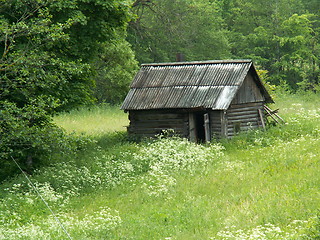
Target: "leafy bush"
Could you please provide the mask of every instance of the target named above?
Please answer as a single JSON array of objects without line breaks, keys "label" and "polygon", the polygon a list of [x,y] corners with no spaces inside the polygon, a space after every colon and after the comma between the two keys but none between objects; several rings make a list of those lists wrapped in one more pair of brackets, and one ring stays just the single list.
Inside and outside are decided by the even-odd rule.
[{"label": "leafy bush", "polygon": [[0,182],[11,176],[19,171],[13,160],[15,158],[24,171],[30,172],[35,168],[41,165],[50,163],[56,155],[62,156],[63,154],[73,152],[75,149],[75,144],[72,143],[71,138],[65,135],[62,129],[51,123],[51,119],[43,108],[39,107],[36,105],[27,105],[21,108],[17,107],[16,104],[5,101],[1,101],[0,104],[0,132],[1,136],[0,147],[0,162],[1,166],[0,173]]},{"label": "leafy bush", "polygon": [[[102,69],[96,69],[96,64],[102,57],[98,54],[102,45],[107,52],[108,45],[111,41],[116,56],[120,51],[118,45],[130,48],[123,39],[126,31],[125,27],[131,16],[130,12],[129,1],[122,1],[118,0],[110,2],[101,1],[71,0],[67,4],[60,1],[48,1],[44,0],[30,1],[18,0],[1,2],[0,11],[0,40],[0,107],[0,132],[1,136],[0,149],[0,182],[17,172],[11,157],[17,160],[24,170],[29,172],[46,161],[50,162],[56,153],[62,154],[69,150],[69,142],[63,131],[53,124],[51,117],[55,112],[72,109],[83,104],[92,104],[94,100],[93,92],[95,76]],[[121,61],[128,64],[120,79],[124,80],[135,67],[132,51],[129,55],[132,61]],[[105,76],[111,70],[105,60],[103,65],[98,67],[106,69]],[[116,74],[110,74],[111,78]],[[119,37],[121,41],[117,41]]]}]

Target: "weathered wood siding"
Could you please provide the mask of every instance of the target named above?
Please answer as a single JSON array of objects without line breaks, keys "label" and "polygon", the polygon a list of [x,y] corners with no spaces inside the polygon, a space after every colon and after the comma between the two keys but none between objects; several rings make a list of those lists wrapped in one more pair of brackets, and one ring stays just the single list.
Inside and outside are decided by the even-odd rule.
[{"label": "weathered wood siding", "polygon": [[[227,111],[226,116],[227,114],[227,137],[231,137],[235,135],[238,131],[246,131],[251,129],[255,129],[259,127],[262,127],[262,124],[258,109],[262,109],[263,110],[264,103],[262,102],[254,102],[254,103],[232,104]],[[264,111],[261,112],[264,113]]]},{"label": "weathered wood siding", "polygon": [[135,111],[129,111],[129,116],[130,124],[128,128],[128,133],[144,137],[153,137],[158,134],[160,134],[163,130],[170,129],[174,130],[175,134],[179,135],[183,137],[188,137],[189,132],[188,119],[188,113],[177,110],[139,110]]},{"label": "weathered wood siding", "polygon": [[245,79],[243,83],[235,97],[232,102],[232,104],[239,104],[252,102],[252,103],[256,102],[260,102],[265,101],[265,100],[259,88],[258,88],[256,83],[254,82],[253,77],[252,75],[248,74]]},{"label": "weathered wood siding", "polygon": [[[245,79],[237,94],[233,100],[231,104],[226,113],[226,120],[227,132],[226,136],[230,138],[230,137],[234,136],[237,132],[250,130],[251,129],[255,129],[262,126],[262,122],[259,113],[258,109],[261,109],[263,114],[264,113],[263,109],[265,101],[265,99],[261,93],[261,92],[254,80],[252,75],[248,74]],[[224,125],[222,122],[222,126]]]},{"label": "weathered wood siding", "polygon": [[[175,110],[138,110],[136,111],[129,111],[129,115],[130,125],[128,129],[129,134],[131,134],[143,137],[153,137],[158,134],[167,129],[173,129],[176,134],[191,140],[190,129],[190,116],[193,116],[193,113],[188,113],[187,111]],[[221,138],[226,137],[230,138],[238,132],[262,127],[262,123],[258,108],[261,109],[264,117],[264,112],[263,110],[264,102],[249,102],[251,103],[232,104],[227,111],[221,110],[208,110],[210,122],[210,130],[211,138]]]},{"label": "weathered wood siding", "polygon": [[211,134],[211,138],[221,138],[221,135],[222,137],[224,133],[224,129],[222,127],[222,122],[224,118],[223,113],[224,115],[224,111],[216,110],[210,112],[210,120]]}]

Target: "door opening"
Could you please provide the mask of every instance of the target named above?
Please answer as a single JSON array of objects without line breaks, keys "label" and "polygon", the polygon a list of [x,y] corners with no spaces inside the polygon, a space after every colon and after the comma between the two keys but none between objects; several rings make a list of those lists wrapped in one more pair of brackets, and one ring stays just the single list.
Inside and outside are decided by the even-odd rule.
[{"label": "door opening", "polygon": [[197,113],[192,112],[194,113],[189,113],[189,133],[190,141],[195,142],[209,142],[211,139],[210,129],[210,125],[209,114],[205,112],[195,112]]},{"label": "door opening", "polygon": [[204,113],[196,113],[195,116],[195,124],[196,134],[197,142],[204,142],[205,140],[205,135],[204,118]]}]

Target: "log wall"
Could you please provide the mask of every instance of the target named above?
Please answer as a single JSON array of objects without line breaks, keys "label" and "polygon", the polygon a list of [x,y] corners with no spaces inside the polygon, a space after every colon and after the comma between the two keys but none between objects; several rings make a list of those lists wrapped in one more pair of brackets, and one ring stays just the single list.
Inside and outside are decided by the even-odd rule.
[{"label": "log wall", "polygon": [[[129,115],[130,125],[128,129],[129,134],[131,134],[142,137],[153,137],[158,134],[162,133],[163,130],[169,129],[173,129],[176,134],[182,137],[190,139],[190,117],[196,112],[188,112],[184,110],[173,109],[175,110],[143,110],[129,111]],[[230,138],[241,131],[245,131],[262,127],[262,121],[258,109],[260,109],[264,118],[264,109],[263,111],[264,102],[250,102],[252,103],[232,104],[226,111],[222,110],[208,110],[205,112],[209,113],[209,121],[211,138],[220,138],[226,137]]]},{"label": "log wall", "polygon": [[188,119],[188,113],[176,110],[169,111],[169,110],[138,110],[136,111],[129,111],[129,115],[130,125],[128,129],[129,134],[132,134],[143,137],[153,137],[158,134],[162,133],[163,130],[169,129],[173,129],[176,134],[182,137],[188,137],[189,132]]},{"label": "log wall", "polygon": [[[231,137],[235,135],[238,131],[246,131],[251,129],[255,129],[259,127],[262,127],[262,122],[259,113],[258,109],[264,110],[263,109],[264,103],[262,102],[256,102],[254,103],[234,104],[230,106],[226,113],[227,117],[227,137]],[[264,113],[264,111],[261,112]]]}]

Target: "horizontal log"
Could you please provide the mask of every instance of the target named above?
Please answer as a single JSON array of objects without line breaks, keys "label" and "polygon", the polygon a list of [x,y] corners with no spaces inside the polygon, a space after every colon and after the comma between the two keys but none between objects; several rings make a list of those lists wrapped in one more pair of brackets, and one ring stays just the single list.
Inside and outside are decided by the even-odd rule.
[{"label": "horizontal log", "polygon": [[221,117],[220,116],[218,117],[212,117],[210,114],[210,120],[213,121],[221,121]]},{"label": "horizontal log", "polygon": [[211,119],[210,117],[210,122],[213,123],[217,123],[221,124],[221,118],[217,119]]},{"label": "horizontal log", "polygon": [[229,112],[228,111],[227,116],[237,116],[247,114],[258,114],[258,109],[252,109],[248,110],[242,109],[237,110],[239,111],[235,111]]},{"label": "horizontal log", "polygon": [[253,122],[259,121],[259,118],[257,116],[253,116],[254,115],[250,116],[245,116],[234,118],[228,118],[228,122],[234,123],[237,122],[250,122],[255,121]]},{"label": "horizontal log", "polygon": [[254,116],[258,117],[259,116],[258,111],[254,112],[243,112],[242,114],[230,115],[227,116],[228,119],[244,118],[248,116],[248,117],[252,116],[250,117]]},{"label": "horizontal log", "polygon": [[149,133],[158,134],[166,130],[172,130],[176,133],[184,133],[184,130],[180,128],[181,129],[174,128],[176,129],[170,128],[142,128],[144,129],[140,128],[134,128],[129,131],[135,133],[136,133],[140,134],[138,133]]},{"label": "horizontal log", "polygon": [[[184,111],[184,112],[177,110],[173,112],[172,113],[172,109],[170,112],[161,110],[151,110],[149,111],[130,111],[129,114],[130,115],[134,117],[145,116],[151,116],[151,118],[154,116],[162,116],[168,118],[180,118],[187,117],[189,113],[189,112]],[[209,111],[210,117],[210,118],[214,119],[213,118],[219,119],[220,117],[220,111]]]},{"label": "horizontal log", "polygon": [[[258,122],[250,122],[246,123],[240,123],[240,127],[253,126],[259,126]],[[228,128],[232,129],[235,128],[235,124],[228,124]]]},{"label": "horizontal log", "polygon": [[146,127],[184,127],[187,125],[182,122],[132,122],[129,124],[133,126]]},{"label": "horizontal log", "polygon": [[140,120],[136,119],[132,119],[131,122],[139,122],[143,123],[152,122],[157,122],[161,123],[166,122],[180,122],[178,123],[188,122],[183,119],[178,118],[172,119],[168,118],[170,119],[142,119]]},{"label": "horizontal log", "polygon": [[145,120],[172,120],[176,119],[187,120],[187,117],[182,115],[181,116],[177,115],[141,115],[137,116],[130,116],[130,120],[142,121]]},{"label": "horizontal log", "polygon": [[[250,130],[256,129],[260,127],[257,125],[253,125],[251,126],[241,126],[240,128],[240,132],[244,132]],[[228,128],[228,133],[233,133],[234,131],[235,133],[234,128]]]},{"label": "horizontal log", "polygon": [[236,104],[231,104],[229,108],[229,109],[238,108],[247,107],[260,106],[264,106],[264,102],[254,102],[250,103]]},{"label": "horizontal log", "polygon": [[189,125],[183,122],[130,122],[131,127],[132,126],[143,127],[186,127]]},{"label": "horizontal log", "polygon": [[227,111],[227,115],[234,114],[241,112],[255,112],[259,111],[257,110],[262,108],[238,108],[236,108],[238,109],[229,110]]},{"label": "horizontal log", "polygon": [[157,127],[151,126],[144,126],[134,125],[130,125],[129,129],[134,129],[138,131],[146,129],[151,130],[156,129],[154,130],[170,129],[182,129],[180,130],[186,129],[186,126],[181,126],[181,125],[173,127],[174,126],[155,126]]},{"label": "horizontal log", "polygon": [[[151,135],[155,135],[153,136],[163,133],[165,129],[162,129],[158,131],[135,131],[129,132],[129,134],[136,135],[147,135],[145,134]],[[176,135],[185,136],[182,131],[174,131],[175,136]]]},{"label": "horizontal log", "polygon": [[228,118],[228,122],[233,122],[231,123],[238,122],[250,122],[254,121],[255,122],[259,120],[258,116],[248,115],[250,116],[243,116],[235,118]]}]

